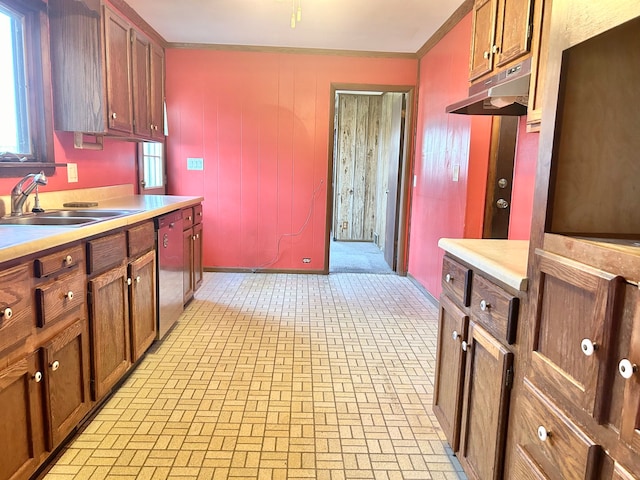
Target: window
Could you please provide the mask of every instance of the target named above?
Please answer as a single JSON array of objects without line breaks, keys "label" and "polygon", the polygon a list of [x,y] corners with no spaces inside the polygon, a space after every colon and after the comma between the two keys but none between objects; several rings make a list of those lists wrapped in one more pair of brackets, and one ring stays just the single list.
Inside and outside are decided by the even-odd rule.
[{"label": "window", "polygon": [[43,162],[53,166],[53,144],[50,91],[45,92],[44,85],[50,83],[50,75],[45,72],[42,66],[49,63],[46,4],[40,0],[0,0],[0,76],[0,168],[0,176],[6,177],[17,176],[41,169]]},{"label": "window", "polygon": [[164,144],[156,142],[143,142],[140,147],[139,162],[139,170],[140,182],[142,193],[149,194],[163,194],[165,191],[164,152]]}]

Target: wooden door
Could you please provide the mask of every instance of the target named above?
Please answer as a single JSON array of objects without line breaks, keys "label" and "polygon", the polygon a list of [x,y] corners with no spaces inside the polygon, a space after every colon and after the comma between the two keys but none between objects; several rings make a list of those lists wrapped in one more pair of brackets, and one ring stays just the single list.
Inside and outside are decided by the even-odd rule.
[{"label": "wooden door", "polygon": [[53,450],[79,423],[88,411],[91,404],[89,396],[89,347],[88,332],[86,320],[80,319],[57,336],[44,347],[46,371],[45,376],[48,401],[48,451]]},{"label": "wooden door", "polygon": [[495,62],[497,67],[501,67],[513,61],[529,52],[531,44],[533,5],[533,0],[500,0],[498,6],[498,29],[496,37]]},{"label": "wooden door", "polygon": [[89,281],[89,292],[91,323],[91,335],[93,354],[93,369],[92,374],[94,399],[98,400],[104,396],[126,372],[130,365],[129,316],[127,274],[126,266],[120,266],[106,272]]},{"label": "wooden door", "polygon": [[202,255],[203,239],[202,235],[203,229],[202,223],[194,225],[193,230],[193,236],[195,237],[193,241],[193,288],[194,292],[201,286],[203,279],[203,270]]},{"label": "wooden door", "polygon": [[150,101],[152,138],[161,140],[164,139],[164,50],[153,43],[151,47],[150,66]]},{"label": "wooden door", "polygon": [[492,47],[494,43],[496,22],[497,4],[497,0],[476,0],[473,9],[473,24],[469,76],[469,80],[472,81],[490,72],[493,68],[493,60]]},{"label": "wooden door", "polygon": [[130,25],[109,8],[105,7],[104,13],[106,77],[107,95],[107,120],[109,129],[131,134],[133,128],[131,71]]},{"label": "wooden door", "polygon": [[490,153],[485,202],[485,212],[483,232],[483,238],[502,239],[507,239],[509,231],[511,199],[516,146],[519,121],[519,117],[502,116],[504,117],[494,117],[493,121]]},{"label": "wooden door", "polygon": [[467,351],[461,432],[460,446],[458,456],[469,478],[485,480],[502,478],[502,474],[510,393],[513,371],[513,354],[490,334],[477,324],[471,322]]},{"label": "wooden door", "polygon": [[335,192],[336,196],[333,231],[335,240],[364,241],[372,241],[376,223],[378,142],[380,115],[382,102],[380,96],[339,94],[337,135]]},{"label": "wooden door", "polygon": [[385,220],[385,229],[384,256],[385,260],[393,271],[396,267],[396,258],[397,244],[399,177],[401,158],[403,150],[405,110],[405,98],[404,94],[393,94],[390,123],[391,121],[391,127],[389,137],[390,147],[388,151],[388,158],[385,163],[387,171],[387,188],[385,192],[386,205]]},{"label": "wooden door", "polygon": [[157,327],[156,306],[156,251],[153,250],[138,258],[129,265],[129,278],[131,279],[130,296],[131,356],[132,363],[137,361],[146,351],[156,338]]},{"label": "wooden door", "polygon": [[5,480],[24,479],[28,478],[38,465],[43,448],[43,412],[42,397],[43,376],[37,352],[14,363],[0,372],[0,459],[0,479]]},{"label": "wooden door", "polygon": [[466,338],[469,317],[444,294],[440,299],[439,329],[436,359],[435,388],[433,400],[433,410],[448,441],[454,451],[458,450],[460,434],[460,420],[461,414],[463,381],[465,369],[465,353],[462,348]]},{"label": "wooden door", "polygon": [[562,400],[569,404],[578,406],[591,415],[601,424],[605,421],[604,415],[608,400],[608,393],[616,367],[610,351],[612,336],[617,329],[619,321],[620,299],[623,285],[622,278],[551,253],[537,250],[535,262],[539,276],[535,281],[536,290],[531,294],[536,309],[531,331],[532,335],[531,378],[535,384],[553,393],[554,398]]},{"label": "wooden door", "polygon": [[[621,355],[614,359],[611,373],[616,372],[617,380],[624,383],[619,423],[620,437],[626,443],[640,456],[640,321],[640,293],[634,285],[628,285],[625,297],[624,318],[630,320],[625,326],[630,322],[631,326],[630,332],[625,328],[620,330],[620,339],[628,348],[620,349]],[[612,394],[615,403],[616,390],[614,387]]]},{"label": "wooden door", "polygon": [[193,298],[194,289],[193,261],[194,249],[193,228],[189,228],[183,232],[183,303],[185,304]]},{"label": "wooden door", "polygon": [[133,129],[135,134],[147,137],[151,137],[152,133],[152,126],[150,104],[151,99],[150,84],[151,77],[150,66],[150,56],[151,46],[149,40],[132,29],[132,77],[133,99]]}]

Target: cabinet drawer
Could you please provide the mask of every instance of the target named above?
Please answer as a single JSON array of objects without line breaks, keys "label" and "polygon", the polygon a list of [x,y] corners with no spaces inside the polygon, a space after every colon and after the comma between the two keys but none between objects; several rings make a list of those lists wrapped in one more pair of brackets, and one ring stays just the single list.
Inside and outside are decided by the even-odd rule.
[{"label": "cabinet drawer", "polygon": [[519,306],[519,298],[511,295],[491,282],[480,276],[474,275],[471,299],[471,310],[476,320],[497,338],[511,344],[515,342]]},{"label": "cabinet drawer", "polygon": [[152,221],[150,221],[129,229],[127,232],[127,237],[128,257],[137,257],[146,252],[154,248],[155,244],[155,229]]},{"label": "cabinet drawer", "polygon": [[198,224],[202,222],[203,218],[203,209],[201,204],[199,204],[193,207],[194,215],[194,224]]},{"label": "cabinet drawer", "polygon": [[127,256],[127,245],[124,232],[119,233],[88,241],[87,246],[88,258],[87,273],[92,274],[99,272],[105,271],[110,268],[117,266],[123,263]]},{"label": "cabinet drawer", "polygon": [[539,474],[524,478],[541,478],[584,479],[597,479],[598,462],[603,450],[574,424],[548,399],[541,394],[529,381],[525,379],[525,386],[523,398],[523,416],[522,429],[519,448],[526,452],[525,458],[529,464],[535,464]]},{"label": "cabinet drawer", "polygon": [[36,259],[34,264],[36,277],[41,278],[49,276],[70,269],[84,262],[84,252],[81,245],[77,245]]},{"label": "cabinet drawer", "polygon": [[23,265],[0,273],[0,351],[19,342],[28,336],[34,323],[34,317],[31,305],[29,265]]},{"label": "cabinet drawer", "polygon": [[85,302],[85,276],[74,272],[68,275],[62,276],[54,281],[36,288],[36,302],[38,309],[38,327],[44,327],[52,322],[59,317],[71,311]]},{"label": "cabinet drawer", "polygon": [[182,210],[183,225],[183,229],[187,229],[191,227],[194,223],[194,209],[190,207]]},{"label": "cabinet drawer", "polygon": [[446,256],[443,259],[442,282],[443,289],[453,298],[461,304],[465,306],[469,306],[470,298],[472,271],[458,262]]}]

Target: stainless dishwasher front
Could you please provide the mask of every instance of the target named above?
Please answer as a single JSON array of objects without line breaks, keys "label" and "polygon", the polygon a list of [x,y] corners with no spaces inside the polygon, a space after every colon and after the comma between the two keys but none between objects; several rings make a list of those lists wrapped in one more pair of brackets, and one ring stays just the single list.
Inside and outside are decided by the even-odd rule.
[{"label": "stainless dishwasher front", "polygon": [[183,220],[181,211],[175,211],[159,217],[156,221],[157,233],[157,266],[157,276],[158,321],[157,338],[162,339],[179,318],[183,310],[183,272],[184,268],[183,243]]}]

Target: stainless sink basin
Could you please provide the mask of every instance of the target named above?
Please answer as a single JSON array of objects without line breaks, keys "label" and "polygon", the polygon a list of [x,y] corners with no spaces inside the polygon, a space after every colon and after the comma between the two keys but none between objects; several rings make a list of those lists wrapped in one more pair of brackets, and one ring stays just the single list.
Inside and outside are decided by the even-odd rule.
[{"label": "stainless sink basin", "polygon": [[88,224],[135,213],[138,212],[135,210],[51,210],[40,213],[21,216],[0,218],[0,225],[50,226],[80,226]]}]

